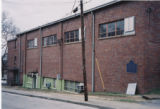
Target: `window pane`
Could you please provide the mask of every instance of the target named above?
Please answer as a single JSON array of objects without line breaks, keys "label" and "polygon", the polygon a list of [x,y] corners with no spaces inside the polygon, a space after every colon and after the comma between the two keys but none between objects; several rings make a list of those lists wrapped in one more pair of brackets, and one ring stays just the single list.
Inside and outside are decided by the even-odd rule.
[{"label": "window pane", "polygon": [[101,24],[100,27],[100,37],[106,37],[106,24]]},{"label": "window pane", "polygon": [[70,42],[74,42],[74,31],[73,31],[71,32],[70,33]]},{"label": "window pane", "polygon": [[28,43],[28,48],[34,48],[34,40],[29,40]]},{"label": "window pane", "polygon": [[108,36],[115,36],[115,23],[109,23],[108,26]]},{"label": "window pane", "polygon": [[117,24],[116,33],[117,35],[121,35],[124,34],[124,20],[120,21],[118,21]]},{"label": "window pane", "polygon": [[46,46],[47,44],[47,38],[45,36],[44,40],[44,44],[42,45]]},{"label": "window pane", "polygon": [[57,42],[57,36],[56,35],[52,38],[55,38],[53,40],[53,44],[56,44]]},{"label": "window pane", "polygon": [[77,29],[75,32],[75,41],[79,41],[79,31]]},{"label": "window pane", "polygon": [[66,32],[65,35],[65,42],[69,42],[69,32]]},{"label": "window pane", "polygon": [[52,45],[53,41],[53,37],[51,36],[48,37],[48,41],[47,45]]}]

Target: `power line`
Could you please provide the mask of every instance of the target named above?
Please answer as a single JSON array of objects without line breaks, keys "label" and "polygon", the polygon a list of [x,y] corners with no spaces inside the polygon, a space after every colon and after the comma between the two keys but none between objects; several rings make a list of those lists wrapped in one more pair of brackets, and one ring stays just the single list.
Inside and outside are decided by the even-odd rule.
[{"label": "power line", "polygon": [[93,0],[90,0],[85,2],[82,4],[86,4],[92,1]]},{"label": "power line", "polygon": [[75,0],[73,5],[71,13],[72,13],[76,3],[76,0]]}]

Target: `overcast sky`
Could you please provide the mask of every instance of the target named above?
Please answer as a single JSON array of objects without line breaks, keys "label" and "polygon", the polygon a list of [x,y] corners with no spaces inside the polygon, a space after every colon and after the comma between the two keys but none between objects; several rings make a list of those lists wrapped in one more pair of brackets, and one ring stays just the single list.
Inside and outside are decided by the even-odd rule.
[{"label": "overcast sky", "polygon": [[[25,30],[26,30],[42,25],[68,16],[71,15],[71,12],[75,1],[75,5],[74,7],[78,6],[80,0],[2,0],[2,10],[7,12],[10,17],[11,17],[15,25],[20,28],[21,32]],[[84,5],[84,9],[86,10],[94,7],[108,2],[112,1],[114,0],[82,0],[85,2],[89,2]]]}]

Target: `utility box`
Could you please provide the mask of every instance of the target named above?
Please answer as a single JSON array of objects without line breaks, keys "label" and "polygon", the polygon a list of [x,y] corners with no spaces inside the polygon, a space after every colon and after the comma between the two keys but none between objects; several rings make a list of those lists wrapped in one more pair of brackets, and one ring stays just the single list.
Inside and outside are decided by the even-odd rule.
[{"label": "utility box", "polygon": [[51,83],[46,83],[46,86],[49,90],[51,86]]},{"label": "utility box", "polygon": [[85,84],[81,83],[77,86],[78,92],[79,93],[85,92],[84,91],[84,85]]}]

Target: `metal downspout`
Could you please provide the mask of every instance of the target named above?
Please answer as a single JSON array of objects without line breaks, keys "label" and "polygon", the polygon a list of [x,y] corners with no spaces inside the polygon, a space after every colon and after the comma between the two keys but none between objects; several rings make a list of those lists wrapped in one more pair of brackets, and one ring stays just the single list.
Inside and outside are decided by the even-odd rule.
[{"label": "metal downspout", "polygon": [[61,39],[60,44],[61,42],[60,47],[61,50],[60,51],[61,55],[60,53],[61,59],[61,91],[63,91],[62,88],[63,74],[63,22],[61,22]]},{"label": "metal downspout", "polygon": [[42,78],[42,29],[40,27],[40,90],[41,88],[42,83],[41,85],[42,82],[41,80]]},{"label": "metal downspout", "polygon": [[[20,85],[20,78],[21,66],[21,36],[19,34],[19,39],[20,37],[19,42],[19,65],[18,78],[18,82]],[[17,46],[17,45],[16,44],[16,46]]]},{"label": "metal downspout", "polygon": [[92,92],[96,91],[95,90],[95,14],[92,12],[91,11],[92,17]]}]

